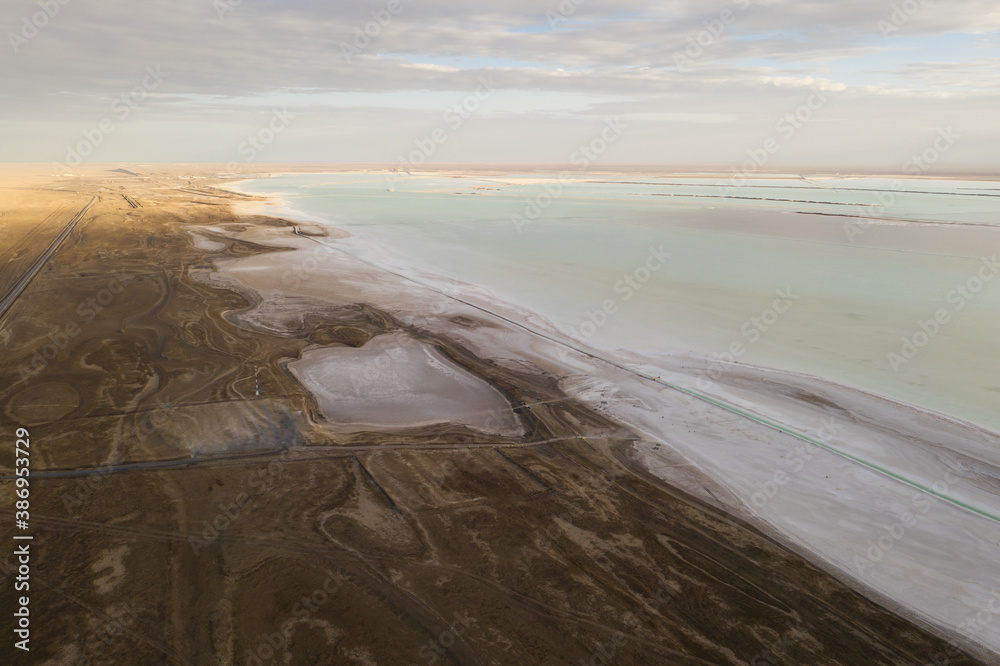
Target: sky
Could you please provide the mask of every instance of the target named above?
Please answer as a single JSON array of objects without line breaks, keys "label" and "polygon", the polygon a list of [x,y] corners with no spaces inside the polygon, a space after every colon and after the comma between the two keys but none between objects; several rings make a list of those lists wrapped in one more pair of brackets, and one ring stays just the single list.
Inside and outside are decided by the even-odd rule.
[{"label": "sky", "polygon": [[87,162],[220,162],[236,171],[271,162],[391,162],[408,169],[435,162],[544,162],[588,168],[625,163],[716,167],[749,170],[794,168],[944,171],[1000,168],[1000,7],[995,0],[684,0],[644,3],[627,0],[513,0],[477,3],[454,0],[143,0],[4,0],[0,22],[0,161],[64,164]]}]

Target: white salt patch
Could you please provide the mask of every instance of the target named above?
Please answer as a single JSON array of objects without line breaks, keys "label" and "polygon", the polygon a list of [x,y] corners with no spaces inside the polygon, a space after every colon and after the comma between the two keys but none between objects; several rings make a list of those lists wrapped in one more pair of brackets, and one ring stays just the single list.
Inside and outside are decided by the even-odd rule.
[{"label": "white salt patch", "polygon": [[225,243],[211,240],[208,238],[199,234],[191,234],[194,247],[201,250],[212,252],[216,252],[224,250],[227,247]]},{"label": "white salt patch", "polygon": [[503,395],[488,383],[456,365],[432,347],[403,333],[394,332],[375,337],[361,348],[338,347],[307,350],[300,360],[289,363],[289,370],[316,397],[321,413],[332,423],[350,430],[414,427],[457,422],[479,431],[507,436],[520,436],[524,431]]}]

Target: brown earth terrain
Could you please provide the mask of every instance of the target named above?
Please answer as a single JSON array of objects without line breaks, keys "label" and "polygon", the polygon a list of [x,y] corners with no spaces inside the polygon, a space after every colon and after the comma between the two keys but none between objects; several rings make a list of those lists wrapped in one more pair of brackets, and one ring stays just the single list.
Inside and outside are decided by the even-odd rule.
[{"label": "brown earth terrain", "polygon": [[[981,663],[950,648],[944,639],[865,598],[751,526],[632,468],[624,452],[635,436],[562,394],[553,376],[480,358],[447,336],[401,322],[396,313],[367,302],[310,311],[281,330],[263,330],[248,315],[260,300],[251,291],[209,285],[220,261],[286,250],[246,239],[256,228],[291,234],[295,222],[233,212],[243,197],[220,190],[213,169],[193,166],[90,166],[75,176],[48,177],[33,167],[0,168],[0,298],[12,298],[0,322],[0,504],[4,507],[0,541],[14,543],[14,430],[30,430],[31,653],[15,650],[11,636],[16,562],[10,544],[1,553],[0,600],[9,624],[0,646],[3,664],[878,664]],[[488,435],[456,423],[386,431],[341,432],[324,421],[311,394],[285,368],[309,346],[362,347],[373,335],[402,330],[503,393],[524,428],[519,438]],[[35,265],[92,197],[94,202],[47,259]],[[36,267],[38,273],[18,292],[18,282]]]}]

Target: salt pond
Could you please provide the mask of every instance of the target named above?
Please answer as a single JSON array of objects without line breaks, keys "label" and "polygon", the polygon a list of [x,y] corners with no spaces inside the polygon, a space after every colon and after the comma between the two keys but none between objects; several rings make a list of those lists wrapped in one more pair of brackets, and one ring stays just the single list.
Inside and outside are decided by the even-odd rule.
[{"label": "salt pond", "polygon": [[[721,358],[819,376],[1000,430],[1000,355],[994,351],[1000,314],[1000,282],[994,257],[1000,244],[1000,183],[928,180],[760,178],[736,189],[727,178],[560,177],[389,177],[378,174],[312,174],[274,177],[240,184],[243,192],[279,194],[291,211],[349,231],[353,237],[337,243],[357,256],[495,307],[500,300],[570,337],[610,354],[625,350],[631,363],[667,368],[664,357],[681,354]],[[782,313],[771,311],[779,290],[796,298]],[[644,272],[652,252],[671,255],[657,270]]]}]

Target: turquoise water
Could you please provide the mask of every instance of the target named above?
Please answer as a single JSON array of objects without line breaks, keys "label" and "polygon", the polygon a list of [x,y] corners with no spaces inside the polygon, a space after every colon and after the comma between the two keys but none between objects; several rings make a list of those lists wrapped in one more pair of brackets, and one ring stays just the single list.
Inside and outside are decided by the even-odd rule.
[{"label": "turquoise water", "polygon": [[[526,174],[492,178],[407,177],[391,181],[378,174],[315,174],[276,177],[240,184],[245,192],[278,194],[295,210],[353,233],[345,242],[350,251],[373,261],[485,287],[505,301],[543,315],[566,334],[609,353],[638,352],[652,364],[664,354],[693,353],[710,357],[735,348],[740,361],[827,377],[1000,430],[1000,353],[996,350],[1000,320],[1000,277],[987,259],[1000,251],[1000,183],[920,180],[760,178],[737,188],[725,179],[689,178],[573,177],[541,184]],[[671,256],[663,262],[656,258],[660,248]],[[851,216],[876,218],[878,225]]]}]

